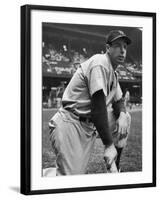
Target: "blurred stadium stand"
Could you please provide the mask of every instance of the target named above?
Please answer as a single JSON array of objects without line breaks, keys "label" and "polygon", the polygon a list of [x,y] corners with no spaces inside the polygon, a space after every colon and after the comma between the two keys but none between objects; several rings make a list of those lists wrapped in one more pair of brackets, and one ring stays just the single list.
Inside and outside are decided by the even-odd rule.
[{"label": "blurred stadium stand", "polygon": [[[123,66],[121,65],[118,66],[117,71],[120,84],[124,92],[126,87],[130,91],[131,97],[131,102],[140,104],[142,100],[142,32],[141,28],[133,27],[122,27],[86,25],[68,24],[47,23],[43,23],[42,30],[43,30],[42,53],[43,86],[43,107],[58,107],[61,105],[59,101],[56,104],[57,99],[60,99],[65,88],[68,83],[79,65],[90,57],[94,54],[99,53],[105,53],[105,38],[107,33],[111,30],[115,29],[119,29],[125,32],[132,40],[132,44],[128,48],[127,56],[126,61]],[[60,96],[57,95],[58,91],[62,91]]]}]

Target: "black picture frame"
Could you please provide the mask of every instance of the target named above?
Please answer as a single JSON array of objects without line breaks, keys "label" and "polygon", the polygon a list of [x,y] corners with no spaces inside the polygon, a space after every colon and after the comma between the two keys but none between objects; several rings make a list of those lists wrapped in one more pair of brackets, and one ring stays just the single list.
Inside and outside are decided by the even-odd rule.
[{"label": "black picture frame", "polygon": [[[109,10],[83,8],[61,7],[48,6],[38,5],[25,5],[21,7],[21,148],[21,174],[20,187],[21,193],[27,195],[39,194],[60,193],[71,192],[90,191],[103,190],[122,189],[133,188],[156,187],[156,13],[142,12],[131,11]],[[130,184],[120,185],[106,185],[102,186],[80,187],[52,189],[48,189],[32,190],[31,187],[31,125],[32,127],[31,120],[31,90],[32,86],[31,77],[31,58],[32,60],[31,51],[31,17],[31,13],[33,10],[40,11],[60,11],[74,13],[85,13],[114,15],[131,16],[136,16],[147,17],[151,18],[153,23],[152,30],[152,49],[153,49],[152,53],[153,59],[152,66],[153,70],[152,79],[152,103],[152,122],[153,124],[152,133],[152,182]]]}]

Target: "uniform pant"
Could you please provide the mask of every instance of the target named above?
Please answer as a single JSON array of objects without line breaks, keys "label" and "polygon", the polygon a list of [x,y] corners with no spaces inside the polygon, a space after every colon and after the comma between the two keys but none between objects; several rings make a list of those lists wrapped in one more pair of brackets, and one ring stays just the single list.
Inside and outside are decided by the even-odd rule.
[{"label": "uniform pant", "polygon": [[[92,122],[83,122],[79,120],[79,117],[68,111],[62,108],[60,108],[58,112],[55,114],[51,120],[52,121],[51,132],[51,141],[53,149],[56,155],[57,175],[66,175],[81,174],[85,174],[88,163],[96,138],[97,134],[94,126]],[[108,117],[109,119],[109,123],[113,137],[113,140],[116,147],[123,148],[126,144],[128,135],[121,140],[117,139],[120,137],[117,137],[116,120],[112,112],[109,112]],[[130,127],[130,116],[127,112],[128,120],[128,134]]]}]

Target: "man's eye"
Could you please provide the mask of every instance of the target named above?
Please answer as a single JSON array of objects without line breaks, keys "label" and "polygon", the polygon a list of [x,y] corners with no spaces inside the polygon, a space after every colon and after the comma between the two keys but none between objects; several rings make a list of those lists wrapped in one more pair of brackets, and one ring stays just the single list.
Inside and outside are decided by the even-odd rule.
[{"label": "man's eye", "polygon": [[116,44],[114,45],[115,49],[116,47],[120,47],[120,45]]}]

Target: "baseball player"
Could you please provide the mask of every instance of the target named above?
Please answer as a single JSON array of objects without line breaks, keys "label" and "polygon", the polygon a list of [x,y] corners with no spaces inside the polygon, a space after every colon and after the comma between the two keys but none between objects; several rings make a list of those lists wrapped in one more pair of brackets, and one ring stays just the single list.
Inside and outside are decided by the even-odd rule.
[{"label": "baseball player", "polygon": [[[104,158],[109,172],[118,172],[121,153],[126,144],[129,132],[131,120],[129,113],[125,109],[122,93],[115,70],[118,65],[123,63],[126,57],[127,47],[132,41],[127,37],[125,33],[119,30],[113,30],[106,37],[106,54],[96,54],[80,65],[66,88],[62,98],[62,106],[58,111],[51,119],[49,123],[52,146],[56,154],[57,171],[57,175],[64,175],[83,174],[85,173],[92,149],[98,132],[104,146]],[[111,103],[112,105],[112,109],[108,108]]]}]

